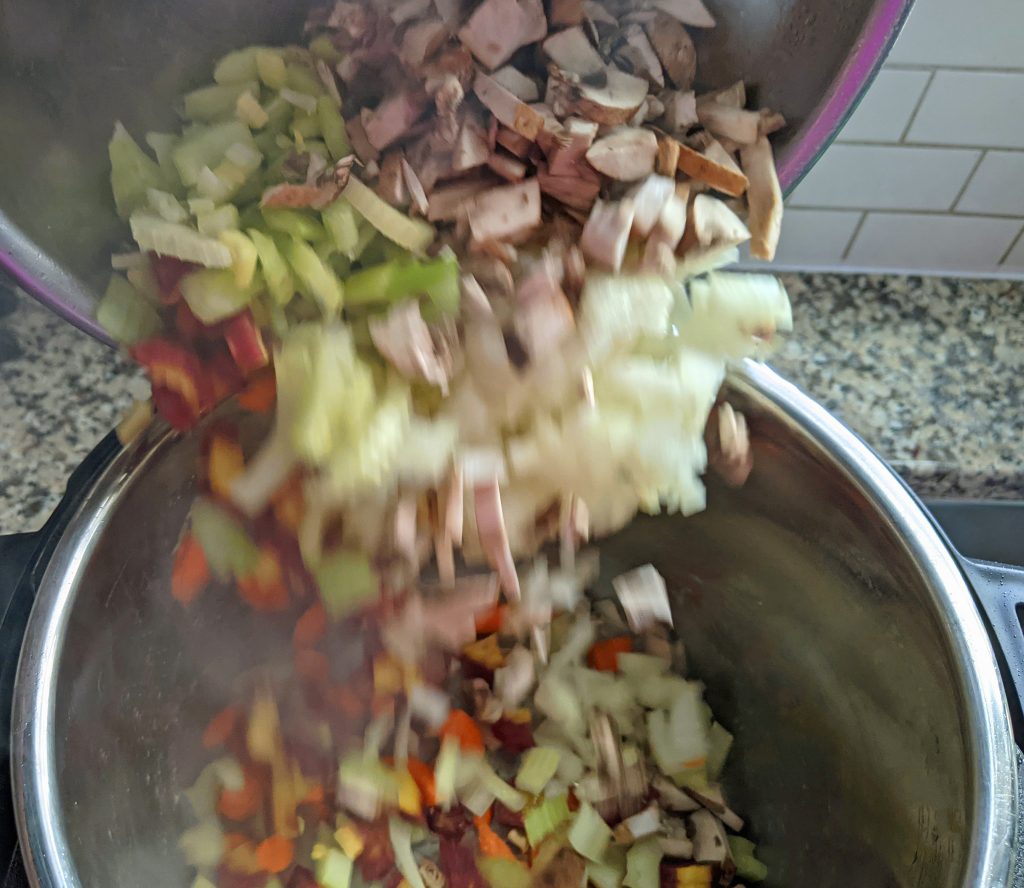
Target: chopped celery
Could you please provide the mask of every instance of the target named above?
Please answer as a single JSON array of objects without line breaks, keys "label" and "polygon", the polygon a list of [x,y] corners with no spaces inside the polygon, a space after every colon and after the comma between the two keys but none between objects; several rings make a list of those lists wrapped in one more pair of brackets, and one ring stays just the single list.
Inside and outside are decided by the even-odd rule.
[{"label": "chopped celery", "polygon": [[618,672],[630,679],[642,683],[651,678],[662,675],[671,670],[671,664],[664,658],[646,654],[631,652],[624,652],[617,655]]},{"label": "chopped celery", "polygon": [[344,296],[342,284],[334,273],[320,258],[309,244],[293,237],[286,247],[285,254],[290,266],[307,290],[309,295],[313,296],[326,313],[333,314],[340,310]]},{"label": "chopped celery", "polygon": [[341,52],[336,48],[329,35],[325,34],[320,34],[311,41],[309,47],[311,53],[317,58],[333,66],[339,62],[343,57]]},{"label": "chopped celery", "polygon": [[286,261],[272,238],[257,229],[249,229],[248,234],[258,254],[260,266],[269,291],[276,304],[283,307],[291,301],[295,292],[294,282]]},{"label": "chopped celery", "polygon": [[184,114],[187,119],[198,122],[209,123],[230,119],[235,115],[236,105],[240,97],[246,93],[256,93],[259,88],[258,83],[254,80],[249,82],[209,85],[184,94]]},{"label": "chopped celery", "polygon": [[173,187],[161,166],[146,154],[119,121],[115,126],[113,135],[108,146],[108,150],[111,167],[111,185],[118,214],[124,218],[147,203],[149,189],[167,190]]},{"label": "chopped celery", "polygon": [[318,118],[320,131],[333,159],[337,160],[351,153],[351,145],[348,138],[344,120],[340,111],[329,96],[321,96],[317,101],[316,113]]},{"label": "chopped celery", "polygon": [[238,98],[235,104],[234,112],[236,117],[252,129],[259,129],[267,125],[270,119],[268,113],[260,104],[253,91],[246,89]]},{"label": "chopped celery", "polygon": [[157,333],[162,327],[161,319],[155,310],[136,290],[129,281],[118,275],[113,275],[105,293],[97,308],[97,322],[117,341],[126,345],[132,345]]},{"label": "chopped celery", "polygon": [[268,87],[275,90],[281,89],[287,83],[287,66],[280,51],[273,49],[263,49],[256,52],[255,56],[256,70],[261,81]]},{"label": "chopped celery", "polygon": [[217,207],[214,201],[205,197],[190,197],[187,201],[189,212],[194,216],[198,216],[212,211]]},{"label": "chopped celery", "polygon": [[401,246],[420,255],[434,241],[435,233],[433,226],[421,220],[412,218],[395,209],[359,180],[352,176],[342,193],[357,211],[375,228],[386,237]]},{"label": "chopped celery", "polygon": [[258,252],[256,247],[250,239],[239,230],[225,230],[220,233],[219,240],[231,251],[232,259],[232,269],[236,283],[239,287],[246,288],[252,284],[256,269],[258,258]]},{"label": "chopped celery", "polygon": [[620,846],[614,845],[608,849],[602,861],[587,861],[587,878],[594,888],[620,888],[626,869],[626,849]]},{"label": "chopped celery", "polygon": [[451,314],[458,310],[459,298],[458,267],[453,255],[449,254],[422,262],[403,260],[396,260],[364,269],[350,276],[345,283],[347,303],[351,305],[371,303],[391,303],[403,299],[422,295],[426,296],[437,309],[446,314]]},{"label": "chopped celery", "polygon": [[621,884],[627,888],[660,888],[660,865],[663,854],[657,837],[651,837],[635,843],[629,848],[626,857],[626,872]]},{"label": "chopped celery", "polygon": [[314,572],[326,612],[334,620],[340,620],[377,599],[379,591],[379,580],[366,555],[356,551],[340,550],[324,556]]},{"label": "chopped celery", "polygon": [[253,295],[252,288],[238,286],[232,269],[202,269],[184,276],[179,283],[182,295],[193,314],[204,324],[211,325],[237,314],[249,304]]},{"label": "chopped celery", "polygon": [[552,798],[546,798],[538,805],[528,810],[524,816],[524,825],[528,841],[532,847],[536,848],[544,838],[552,833],[571,818],[566,795],[560,795]]},{"label": "chopped celery", "polygon": [[277,95],[268,103],[264,107],[268,116],[268,121],[265,125],[264,130],[267,135],[280,135],[286,131],[292,119],[293,107],[285,100],[281,96]]},{"label": "chopped celery", "polygon": [[411,888],[425,888],[424,882],[417,865],[412,849],[412,826],[408,822],[397,817],[392,816],[389,820],[389,836],[397,868]]},{"label": "chopped celery", "polygon": [[289,235],[302,241],[311,242],[322,240],[326,235],[323,227],[312,213],[294,209],[282,208],[263,208],[261,212],[268,227],[273,231]]},{"label": "chopped celery", "polygon": [[364,819],[371,820],[376,818],[381,808],[386,805],[397,805],[399,794],[399,785],[394,772],[380,763],[366,758],[360,753],[352,753],[342,760],[339,766],[338,785],[343,805]]},{"label": "chopped celery", "polygon": [[443,739],[435,764],[434,774],[435,780],[435,795],[438,802],[447,810],[455,796],[455,784],[461,756],[459,741],[457,737],[449,735]]},{"label": "chopped celery", "polygon": [[292,131],[298,143],[300,137],[304,140],[311,140],[321,135],[320,123],[314,107],[314,113],[306,112],[305,110],[297,111],[293,118],[292,125]]},{"label": "chopped celery", "polygon": [[226,204],[211,211],[197,215],[197,226],[200,232],[211,237],[218,237],[223,232],[230,230],[237,230],[239,222],[239,214],[237,208],[231,204]]},{"label": "chopped celery", "polygon": [[246,125],[236,120],[232,120],[207,126],[193,128],[189,132],[174,149],[173,158],[183,183],[190,187],[196,185],[200,173],[204,167],[213,167],[221,161],[229,148],[236,144],[245,144],[254,145],[252,134]]},{"label": "chopped celery", "polygon": [[287,65],[286,86],[296,92],[316,97],[324,93],[325,88],[316,72],[310,67],[304,64],[294,62]]},{"label": "chopped celery", "polygon": [[246,82],[257,79],[258,75],[257,56],[268,50],[263,46],[251,46],[239,50],[235,50],[228,53],[218,61],[214,69],[214,80],[219,84],[232,84]]},{"label": "chopped celery", "polygon": [[540,795],[558,770],[561,754],[558,749],[537,746],[525,751],[515,781],[517,787],[533,795]]},{"label": "chopped celery", "polygon": [[159,283],[153,271],[152,266],[147,257],[145,263],[128,269],[125,274],[128,280],[142,298],[159,310],[162,296]]},{"label": "chopped celery", "polygon": [[377,230],[363,219],[363,223],[360,225],[359,238],[353,252],[352,260],[364,260],[367,251],[377,242],[381,239]]},{"label": "chopped celery", "polygon": [[688,693],[689,682],[679,676],[670,674],[665,674],[650,677],[642,682],[632,682],[638,701],[648,708],[669,708],[679,696]]},{"label": "chopped celery", "polygon": [[511,811],[519,811],[523,809],[527,800],[524,795],[506,782],[484,760],[480,765],[478,774],[482,785],[495,796],[495,798]]},{"label": "chopped celery", "polygon": [[604,857],[612,838],[612,831],[602,817],[589,803],[584,801],[577,812],[568,833],[569,843],[581,856],[591,861],[600,862]]},{"label": "chopped celery", "polygon": [[712,722],[709,732],[709,744],[707,756],[706,770],[708,778],[713,781],[719,780],[733,742],[733,735],[717,722]]},{"label": "chopped celery", "polygon": [[215,205],[226,201],[231,197],[235,187],[234,184],[222,178],[210,168],[204,166],[198,173],[196,185],[196,190],[202,197]]},{"label": "chopped celery", "polygon": [[340,850],[332,847],[328,847],[322,857],[316,861],[315,876],[317,884],[323,888],[350,888],[353,871],[353,861]]},{"label": "chopped celery", "polygon": [[224,835],[217,816],[213,815],[184,831],[179,839],[178,845],[187,864],[198,869],[209,869],[215,867],[220,861],[225,849]]},{"label": "chopped celery", "polygon": [[530,870],[521,861],[502,858],[481,856],[477,860],[477,868],[490,888],[529,888],[532,884],[532,878]]},{"label": "chopped celery", "polygon": [[259,551],[239,522],[221,507],[206,499],[199,499],[193,504],[191,512],[191,524],[192,530],[206,557],[213,574],[222,580],[234,576],[244,576],[253,570],[259,558]]},{"label": "chopped celery", "polygon": [[767,866],[755,857],[756,848],[755,844],[747,839],[739,836],[730,835],[727,837],[731,856],[736,867],[736,874],[741,878],[753,881],[762,881],[767,878],[768,870]]},{"label": "chopped celery", "polygon": [[174,181],[179,181],[178,174],[173,164],[172,152],[180,137],[174,134],[155,132],[148,132],[145,137],[145,141],[156,157],[158,164],[168,178]]},{"label": "chopped celery", "polygon": [[150,208],[166,221],[174,223],[182,223],[188,220],[189,215],[186,209],[174,195],[158,189],[150,188],[147,192],[147,199]]},{"label": "chopped celery", "polygon": [[351,260],[359,239],[359,231],[354,210],[346,200],[339,198],[327,206],[321,213],[325,226],[338,250]]},{"label": "chopped celery", "polygon": [[231,255],[229,250],[215,239],[206,236],[187,226],[170,222],[142,211],[131,214],[130,225],[133,237],[141,249],[195,263],[210,268],[225,268],[231,266]]},{"label": "chopped celery", "polygon": [[285,86],[280,92],[280,96],[297,109],[307,115],[315,115],[316,109],[316,96],[305,92],[301,92]]}]

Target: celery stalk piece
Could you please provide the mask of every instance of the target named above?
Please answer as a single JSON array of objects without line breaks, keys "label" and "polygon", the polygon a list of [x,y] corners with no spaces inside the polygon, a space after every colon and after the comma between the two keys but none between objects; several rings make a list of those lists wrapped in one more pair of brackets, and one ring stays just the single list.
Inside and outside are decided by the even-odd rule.
[{"label": "celery stalk piece", "polygon": [[168,222],[152,214],[139,211],[133,213],[129,221],[133,237],[141,249],[191,262],[211,268],[228,268],[231,264],[231,255],[229,250],[217,240],[206,236],[187,226]]},{"label": "celery stalk piece", "polygon": [[524,825],[528,840],[531,846],[536,848],[544,838],[552,833],[571,818],[566,795],[560,795],[552,798],[546,798],[538,805],[528,810],[524,817]]},{"label": "celery stalk piece", "polygon": [[263,106],[269,118],[264,128],[265,132],[272,134],[281,134],[287,131],[293,115],[293,106],[280,96],[276,96]]},{"label": "celery stalk piece", "polygon": [[325,609],[332,620],[338,621],[377,599],[379,591],[379,580],[365,555],[355,551],[341,550],[324,556],[314,573],[320,590]]},{"label": "celery stalk piece", "polygon": [[533,795],[540,795],[557,771],[561,756],[560,750],[538,746],[530,749],[524,753],[515,782],[517,787]]},{"label": "celery stalk piece", "polygon": [[182,295],[192,312],[202,323],[210,325],[226,319],[238,313],[246,307],[252,299],[253,293],[251,288],[244,288],[237,285],[233,271],[229,269],[203,269],[191,273],[182,278],[179,285]]},{"label": "celery stalk piece", "polygon": [[342,53],[336,48],[330,37],[326,34],[321,34],[314,38],[310,43],[309,47],[310,51],[316,58],[321,60],[332,66],[340,62],[343,57]]},{"label": "celery stalk piece", "polygon": [[459,742],[455,736],[446,736],[442,742],[440,751],[435,762],[435,792],[438,803],[447,811],[455,796],[455,784],[461,756]]},{"label": "celery stalk piece", "polygon": [[337,160],[351,153],[351,146],[347,133],[344,120],[339,110],[329,96],[321,96],[317,101],[317,114],[320,131],[333,159]]},{"label": "celery stalk piece", "polygon": [[193,505],[191,512],[191,528],[206,557],[213,574],[221,580],[234,576],[243,576],[253,570],[259,558],[259,550],[238,521],[221,507],[206,499],[199,499]]},{"label": "celery stalk piece", "polygon": [[663,854],[657,837],[651,837],[632,844],[626,855],[626,873],[622,883],[625,888],[660,888],[660,865]]},{"label": "celery stalk piece", "polygon": [[257,50],[255,57],[256,69],[260,80],[270,89],[279,90],[287,83],[287,67],[282,54],[279,50],[271,49]]},{"label": "celery stalk piece", "polygon": [[115,126],[113,135],[108,146],[108,150],[111,167],[111,184],[118,214],[125,219],[134,211],[147,205],[148,189],[173,190],[174,183],[170,182],[158,163],[148,156],[135,141],[119,121]]},{"label": "celery stalk piece", "polygon": [[236,230],[225,230],[220,233],[219,240],[231,251],[232,261],[232,270],[234,274],[236,284],[242,288],[247,288],[252,284],[256,271],[258,260],[258,251],[252,240],[240,231]]},{"label": "celery stalk piece", "polygon": [[342,193],[357,211],[378,231],[393,242],[416,254],[422,254],[434,240],[436,232],[431,225],[421,220],[412,218],[398,211],[381,198],[371,189],[353,176]]},{"label": "celery stalk piece", "polygon": [[236,83],[208,85],[184,94],[184,116],[193,122],[210,123],[231,119],[234,115],[239,98],[246,93],[257,94],[259,87],[257,80]]},{"label": "celery stalk piece", "polygon": [[502,858],[480,856],[477,861],[477,867],[490,888],[530,888],[533,882],[530,870],[524,864],[517,860],[510,860]]},{"label": "celery stalk piece", "polygon": [[328,847],[323,855],[316,863],[315,877],[317,884],[323,888],[350,888],[353,871],[353,861],[338,848]]},{"label": "celery stalk piece", "polygon": [[396,866],[410,888],[425,888],[424,882],[417,865],[412,849],[412,826],[406,821],[394,816],[389,819],[389,837],[395,857]]},{"label": "celery stalk piece", "polygon": [[200,232],[211,237],[218,237],[222,232],[230,230],[237,230],[239,222],[239,214],[237,208],[231,204],[226,204],[211,211],[197,215],[197,226]]},{"label": "celery stalk piece", "polygon": [[292,131],[298,143],[300,137],[304,140],[312,140],[321,135],[320,122],[316,111],[315,98],[313,104],[313,112],[303,108],[297,108],[292,121]]},{"label": "celery stalk piece", "polygon": [[118,275],[112,275],[108,287],[97,308],[97,322],[117,341],[126,345],[132,345],[157,333],[162,327],[161,319],[154,308],[137,291],[129,281]]},{"label": "celery stalk piece", "polygon": [[349,203],[342,198],[338,198],[321,212],[324,224],[338,250],[346,257],[351,260],[359,240],[359,231],[355,212]]},{"label": "celery stalk piece", "polygon": [[733,735],[717,722],[712,722],[709,732],[709,747],[706,766],[708,780],[717,781],[721,774],[733,742]]},{"label": "celery stalk piece", "polygon": [[285,255],[289,264],[309,294],[313,297],[326,313],[332,315],[338,312],[343,304],[344,292],[342,285],[335,274],[320,258],[309,244],[293,237],[285,248]]},{"label": "celery stalk piece", "polygon": [[610,847],[600,862],[592,861],[587,861],[587,877],[594,888],[620,888],[626,869],[626,849],[620,846]]},{"label": "celery stalk piece", "polygon": [[151,187],[147,192],[147,199],[149,207],[163,219],[172,223],[183,223],[188,221],[189,215],[187,210],[173,194]]},{"label": "celery stalk piece", "polygon": [[325,230],[312,213],[294,209],[280,208],[262,208],[261,212],[267,227],[273,231],[288,235],[305,242],[314,242],[324,239],[326,235]]},{"label": "celery stalk piece", "polygon": [[583,801],[569,830],[568,839],[572,847],[583,857],[590,861],[599,862],[603,860],[612,838],[612,831],[597,811],[588,803]]},{"label": "celery stalk piece", "polygon": [[767,878],[768,870],[767,866],[755,857],[756,847],[754,843],[740,836],[731,835],[727,837],[731,856],[736,867],[736,874],[741,878],[753,881],[763,881]]},{"label": "celery stalk piece", "polygon": [[445,314],[452,314],[457,311],[459,303],[458,265],[450,253],[431,260],[420,262],[405,259],[395,260],[366,268],[350,276],[345,283],[347,304],[393,303],[406,298],[426,296],[437,310]]},{"label": "celery stalk piece", "polygon": [[234,84],[256,80],[259,75],[257,58],[260,53],[270,51],[266,47],[258,46],[251,46],[229,52],[218,61],[214,69],[214,81],[219,84]]},{"label": "celery stalk piece", "polygon": [[294,281],[287,263],[273,239],[259,230],[249,229],[248,234],[258,253],[259,263],[270,294],[278,306],[285,306],[293,299],[295,292]]},{"label": "celery stalk piece", "polygon": [[235,119],[207,126],[193,127],[174,149],[173,158],[182,181],[185,185],[191,187],[196,185],[200,173],[204,167],[212,168],[221,162],[229,148],[236,144],[255,144],[250,130],[246,125]]},{"label": "celery stalk piece", "polygon": [[268,112],[262,107],[252,89],[245,89],[238,97],[235,103],[234,113],[237,118],[252,129],[260,129],[268,124],[270,119]]},{"label": "celery stalk piece", "polygon": [[286,78],[286,88],[315,98],[325,93],[325,88],[315,71],[310,66],[297,62],[287,63]]}]

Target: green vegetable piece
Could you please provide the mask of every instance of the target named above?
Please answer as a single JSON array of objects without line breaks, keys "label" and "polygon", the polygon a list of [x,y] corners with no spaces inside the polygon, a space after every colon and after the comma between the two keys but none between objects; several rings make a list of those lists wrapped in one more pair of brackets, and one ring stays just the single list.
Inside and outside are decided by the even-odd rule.
[{"label": "green vegetable piece", "polygon": [[581,805],[571,826],[568,833],[568,839],[571,846],[582,856],[590,861],[599,862],[603,860],[612,838],[612,831],[601,816],[589,803],[584,801]]},{"label": "green vegetable piece", "polygon": [[399,786],[393,771],[383,766],[380,762],[370,759],[358,752],[346,756],[339,765],[338,784],[352,803],[358,803],[358,808],[355,812],[367,820],[375,819],[381,808],[390,805],[397,805],[399,797]]},{"label": "green vegetable piece", "polygon": [[239,313],[250,303],[253,293],[251,288],[238,286],[232,269],[202,269],[191,273],[182,278],[179,285],[183,297],[194,315],[204,324],[211,325]]},{"label": "green vegetable piece", "polygon": [[481,761],[478,772],[482,786],[507,808],[511,811],[518,812],[524,808],[527,800],[525,796],[501,778],[486,761]]},{"label": "green vegetable piece", "polygon": [[268,103],[263,106],[268,116],[268,120],[264,127],[264,133],[271,137],[285,133],[288,129],[292,119],[294,107],[278,94]]},{"label": "green vegetable piece", "polygon": [[113,339],[125,345],[132,345],[156,334],[162,327],[161,319],[155,309],[138,292],[129,281],[119,275],[113,275],[105,292],[97,308],[96,318],[99,323]]},{"label": "green vegetable piece", "polygon": [[132,214],[129,221],[133,238],[142,250],[155,252],[159,255],[170,256],[211,268],[225,268],[231,266],[231,255],[229,250],[217,240],[204,235],[186,225],[171,223],[152,214],[139,211]]},{"label": "green vegetable piece", "polygon": [[239,99],[244,93],[258,94],[259,84],[253,80],[238,83],[216,84],[205,86],[184,95],[184,114],[187,119],[198,122],[209,123],[234,118]]},{"label": "green vegetable piece", "polygon": [[154,188],[149,188],[147,194],[148,206],[162,218],[169,222],[176,223],[182,223],[188,221],[189,213],[173,194]]},{"label": "green vegetable piece", "polygon": [[183,183],[190,187],[195,186],[204,167],[212,169],[222,161],[228,149],[237,144],[256,146],[248,126],[239,121],[231,120],[206,126],[192,128],[173,150],[173,159]]},{"label": "green vegetable piece", "polygon": [[620,888],[626,869],[626,850],[623,846],[614,845],[609,847],[604,857],[600,862],[594,861],[587,861],[587,876],[590,883],[596,888]]},{"label": "green vegetable piece", "polygon": [[262,208],[261,212],[268,227],[273,231],[289,235],[301,241],[314,242],[321,240],[327,236],[323,227],[312,213],[294,209],[284,208]]},{"label": "green vegetable piece", "polygon": [[392,284],[395,272],[395,263],[385,263],[366,268],[349,276],[345,281],[347,301],[350,306],[366,304],[385,303],[391,301],[393,289]]},{"label": "green vegetable piece", "polygon": [[389,836],[395,857],[395,862],[399,871],[411,888],[425,888],[424,882],[417,865],[412,849],[412,825],[398,817],[390,817],[389,822]]},{"label": "green vegetable piece", "polygon": [[142,264],[125,270],[125,276],[141,297],[159,311],[162,295],[159,284],[153,271],[152,264],[147,260]]},{"label": "green vegetable piece", "polygon": [[254,569],[259,557],[259,550],[238,521],[221,507],[206,499],[199,499],[193,504],[191,512],[191,528],[205,555],[213,574],[221,580],[246,575]]},{"label": "green vegetable piece", "polygon": [[516,778],[516,787],[533,795],[540,795],[557,771],[561,757],[559,749],[538,746],[528,749],[523,756]]},{"label": "green vegetable piece", "polygon": [[284,251],[290,266],[306,289],[309,295],[313,296],[325,312],[332,315],[340,310],[344,297],[344,291],[341,283],[335,274],[320,258],[311,246],[293,237]]},{"label": "green vegetable piece", "polygon": [[257,229],[249,229],[248,234],[258,254],[260,268],[271,296],[278,306],[284,307],[291,301],[295,293],[294,281],[287,263],[272,238]]},{"label": "green vegetable piece", "polygon": [[237,208],[231,204],[226,204],[208,212],[197,214],[197,227],[201,233],[213,237],[217,237],[223,232],[230,230],[237,230],[239,222],[239,214]]},{"label": "green vegetable piece", "polygon": [[538,805],[528,810],[524,816],[524,824],[528,841],[532,847],[537,847],[543,839],[555,831],[572,816],[568,806],[567,796],[563,794],[552,798],[546,798]]},{"label": "green vegetable piece", "polygon": [[435,259],[422,262],[404,260],[396,260],[367,268],[350,276],[346,281],[346,299],[348,305],[390,303],[422,295],[429,299],[435,309],[445,314],[456,313],[459,303],[458,265],[452,254],[445,254]]},{"label": "green vegetable piece", "polygon": [[351,147],[343,117],[331,97],[325,95],[317,98],[317,115],[320,131],[333,159],[337,160],[351,153]]},{"label": "green vegetable piece", "polygon": [[332,66],[338,63],[343,57],[342,53],[336,48],[330,37],[326,34],[321,34],[314,38],[309,45],[310,52],[317,58]]},{"label": "green vegetable piece", "polygon": [[256,69],[260,80],[270,89],[279,90],[287,84],[287,66],[281,53],[273,49],[260,49],[255,54]]},{"label": "green vegetable piece", "polygon": [[414,219],[400,212],[380,198],[373,190],[352,176],[342,194],[362,216],[384,236],[413,253],[422,254],[434,240],[436,233],[433,226],[419,219]]},{"label": "green vegetable piece", "polygon": [[178,845],[187,864],[200,869],[207,869],[215,867],[223,855],[225,846],[223,831],[215,814],[184,831],[179,838]]},{"label": "green vegetable piece", "polygon": [[353,861],[337,848],[329,847],[321,858],[316,863],[315,877],[318,884],[322,888],[350,888],[353,871]]},{"label": "green vegetable piece", "polygon": [[340,550],[324,556],[314,572],[325,608],[332,620],[338,621],[377,599],[379,592],[379,579],[365,555],[357,551]]},{"label": "green vegetable piece", "polygon": [[709,747],[706,764],[707,778],[712,781],[717,781],[721,775],[733,742],[733,735],[718,723],[712,722],[709,732]]},{"label": "green vegetable piece", "polygon": [[270,119],[268,113],[260,104],[254,92],[250,89],[246,89],[239,96],[235,104],[234,112],[236,117],[252,129],[259,129],[267,125]]},{"label": "green vegetable piece", "polygon": [[242,49],[229,52],[219,60],[214,69],[214,80],[219,84],[234,84],[256,80],[259,75],[257,60],[258,54],[273,51],[261,46],[251,46]]},{"label": "green vegetable piece", "polygon": [[660,865],[663,854],[656,836],[635,842],[626,853],[626,873],[622,881],[623,888],[660,888]]},{"label": "green vegetable piece", "polygon": [[111,167],[111,184],[118,214],[123,218],[128,218],[133,211],[148,204],[148,189],[169,190],[167,177],[157,162],[148,156],[135,141],[119,121],[115,126],[108,150]]},{"label": "green vegetable piece", "polygon": [[352,259],[359,240],[359,231],[355,212],[349,203],[343,198],[339,198],[327,206],[321,213],[324,224],[336,247],[347,259]]},{"label": "green vegetable piece", "polygon": [[434,773],[435,781],[435,795],[439,804],[447,811],[455,796],[455,786],[461,758],[460,744],[457,737],[447,735],[442,742],[440,750],[436,760]]},{"label": "green vegetable piece", "polygon": [[240,231],[236,230],[225,230],[220,233],[219,240],[230,250],[232,257],[232,271],[235,278],[235,282],[239,287],[246,288],[252,285],[258,262],[258,251],[252,240]]},{"label": "green vegetable piece", "polygon": [[737,876],[752,881],[763,881],[767,878],[768,867],[755,857],[756,845],[742,836],[728,835],[728,840],[731,856],[736,867]]},{"label": "green vegetable piece", "polygon": [[520,861],[494,857],[478,856],[477,861],[477,867],[480,873],[491,888],[530,888],[532,881],[531,871]]},{"label": "green vegetable piece", "polygon": [[310,66],[297,62],[287,63],[286,78],[286,87],[300,93],[316,97],[324,93],[325,88],[318,75]]},{"label": "green vegetable piece", "polygon": [[155,155],[164,178],[164,189],[178,197],[184,197],[184,190],[177,170],[173,161],[173,151],[179,141],[179,136],[173,134],[150,132],[145,135],[145,141]]}]

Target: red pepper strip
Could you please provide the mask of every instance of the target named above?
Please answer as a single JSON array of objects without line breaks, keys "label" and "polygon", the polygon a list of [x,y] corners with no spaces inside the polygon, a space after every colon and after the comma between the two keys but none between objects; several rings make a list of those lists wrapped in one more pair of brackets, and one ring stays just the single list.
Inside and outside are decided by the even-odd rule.
[{"label": "red pepper strip", "polygon": [[449,736],[455,737],[459,742],[461,749],[467,751],[483,752],[485,748],[482,731],[470,715],[463,710],[452,709],[445,723],[439,732],[439,736],[442,740]]},{"label": "red pepper strip", "polygon": [[309,648],[313,647],[322,640],[326,633],[327,623],[326,612],[321,602],[317,601],[308,608],[297,621],[293,634],[293,643],[296,648]]},{"label": "red pepper strip", "polygon": [[[182,345],[157,336],[138,343],[129,350],[133,358],[143,367],[153,384],[155,397],[157,389],[172,393],[184,415],[175,410],[175,415],[166,417],[174,424],[187,416],[193,424],[204,413],[214,406],[213,392],[203,366],[199,359]],[[158,408],[162,401],[157,398]]]},{"label": "red pepper strip", "polygon": [[211,354],[205,363],[213,392],[214,402],[218,403],[236,394],[244,384],[244,378],[226,349]]},{"label": "red pepper strip", "polygon": [[151,267],[159,288],[161,301],[168,305],[176,303],[180,300],[182,296],[179,286],[180,280],[187,274],[199,267],[199,266],[168,256],[160,256],[154,253],[149,254]]},{"label": "red pepper strip", "polygon": [[588,653],[588,665],[593,669],[605,672],[618,672],[618,654],[632,652],[633,648],[632,639],[628,636],[620,636],[593,643]]},{"label": "red pepper strip", "polygon": [[184,606],[194,601],[204,589],[210,578],[209,566],[202,548],[190,531],[183,536],[175,552],[171,575],[171,595]]},{"label": "red pepper strip", "polygon": [[227,321],[224,330],[224,338],[233,359],[243,374],[248,375],[261,369],[269,364],[269,354],[259,330],[250,312],[246,310]]},{"label": "red pepper strip", "polygon": [[237,399],[240,406],[250,412],[262,414],[271,412],[274,408],[276,400],[276,380],[272,371],[256,375],[245,389],[237,395]]}]

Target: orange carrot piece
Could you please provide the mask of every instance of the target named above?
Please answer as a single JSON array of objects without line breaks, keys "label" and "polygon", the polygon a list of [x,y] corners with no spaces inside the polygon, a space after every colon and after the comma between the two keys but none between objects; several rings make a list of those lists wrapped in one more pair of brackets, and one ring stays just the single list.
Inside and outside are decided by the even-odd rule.
[{"label": "orange carrot piece", "polygon": [[459,742],[461,749],[465,751],[483,752],[485,748],[482,731],[473,718],[463,710],[452,709],[445,723],[439,733],[441,739],[451,736],[455,737]]},{"label": "orange carrot piece", "polygon": [[217,809],[225,818],[236,821],[244,821],[259,811],[262,800],[262,794],[259,782],[251,772],[245,771],[245,781],[241,789],[237,790],[222,789],[218,801]]},{"label": "orange carrot piece", "polygon": [[491,610],[480,613],[476,618],[475,627],[478,635],[491,635],[500,631],[508,608],[506,604],[497,604]]},{"label": "orange carrot piece", "polygon": [[632,639],[628,636],[618,636],[594,643],[588,653],[588,665],[593,669],[605,672],[618,672],[618,654],[632,652],[633,648]]},{"label": "orange carrot piece", "polygon": [[431,807],[437,804],[434,770],[420,759],[410,757],[406,763],[407,770],[419,789],[423,803],[426,807]]},{"label": "orange carrot piece", "polygon": [[326,611],[321,602],[317,601],[300,617],[296,624],[293,635],[293,643],[296,648],[313,647],[322,640],[326,633],[327,623]]},{"label": "orange carrot piece", "polygon": [[276,381],[273,372],[269,371],[258,375],[250,382],[246,388],[237,395],[237,401],[242,408],[250,412],[264,414],[273,410],[276,399]]},{"label": "orange carrot piece", "polygon": [[193,534],[189,531],[181,539],[175,553],[171,574],[171,594],[177,601],[186,606],[192,603],[204,589],[210,578],[209,565],[201,546]]},{"label": "orange carrot piece", "polygon": [[516,861],[516,857],[511,849],[492,828],[488,822],[482,817],[477,817],[473,819],[477,830],[480,850],[484,856]]},{"label": "orange carrot piece", "polygon": [[290,866],[294,858],[294,842],[280,835],[274,835],[261,842],[257,847],[256,851],[257,859],[262,869],[271,873],[280,873]]},{"label": "orange carrot piece", "polygon": [[213,495],[225,500],[229,498],[232,484],[244,471],[245,465],[244,456],[240,444],[232,438],[222,433],[216,433],[210,438],[207,465],[208,480]]},{"label": "orange carrot piece", "polygon": [[202,735],[202,741],[204,748],[211,749],[225,744],[239,723],[241,712],[237,707],[229,706],[211,718]]}]

